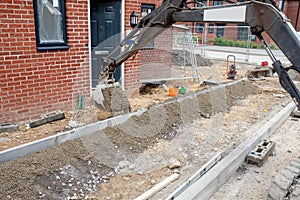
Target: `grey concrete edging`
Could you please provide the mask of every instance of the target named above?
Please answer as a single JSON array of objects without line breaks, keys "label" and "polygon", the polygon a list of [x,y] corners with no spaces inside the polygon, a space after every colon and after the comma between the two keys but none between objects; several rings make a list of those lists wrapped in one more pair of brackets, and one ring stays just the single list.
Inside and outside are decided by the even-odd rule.
[{"label": "grey concrete edging", "polygon": [[[102,130],[108,127],[112,127],[123,123],[130,119],[133,116],[137,116],[141,115],[146,112],[149,108],[144,108],[135,112],[121,115],[110,118],[105,120],[90,124],[74,129],[51,136],[35,141],[21,145],[20,146],[5,150],[0,152],[0,163],[22,157],[35,152],[49,148],[67,141],[71,140],[87,135],[91,134],[97,131]],[[246,78],[242,79],[223,84],[218,85],[207,89],[202,91],[196,92],[186,96],[179,97],[167,102],[155,105],[154,106],[160,107],[172,103],[177,102],[179,103],[187,99],[192,99],[198,96],[198,95],[208,93],[216,90],[221,89],[226,87],[246,80]]]},{"label": "grey concrete edging", "polygon": [[64,132],[35,141],[25,144],[9,149],[0,152],[0,163],[15,159],[41,150],[49,148],[67,141],[75,139],[85,135],[88,135],[96,131],[102,130],[108,127],[115,126],[121,124],[125,122],[133,116],[138,116],[144,113],[147,109],[145,108],[132,113],[121,115],[101,121],[83,126],[69,131]]},{"label": "grey concrete edging", "polygon": [[257,144],[261,139],[267,138],[271,135],[287,120],[290,115],[296,107],[293,101],[285,107],[277,114],[267,122],[258,130],[256,131],[254,135],[243,142],[209,171],[201,178],[195,183],[185,190],[181,195],[176,198],[176,200],[194,200],[209,199],[226,181],[244,162],[247,155]]}]

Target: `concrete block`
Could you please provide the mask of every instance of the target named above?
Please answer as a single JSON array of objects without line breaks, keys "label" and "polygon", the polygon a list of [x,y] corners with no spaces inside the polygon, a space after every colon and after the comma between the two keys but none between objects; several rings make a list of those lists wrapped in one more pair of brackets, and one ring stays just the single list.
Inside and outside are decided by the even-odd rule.
[{"label": "concrete block", "polygon": [[259,166],[259,167],[263,165],[263,164],[267,159],[269,156],[274,150],[275,146],[275,142],[268,140],[262,140],[255,148],[255,149],[250,152],[247,156],[246,158],[246,162],[255,164]]},{"label": "concrete block", "polygon": [[42,118],[40,119],[36,119],[38,120],[33,121],[29,124],[30,128],[33,128],[50,122],[56,121],[62,119],[66,118],[65,117],[65,114],[60,112],[56,113],[52,113],[42,116]]},{"label": "concrete block", "polygon": [[14,132],[19,130],[19,128],[20,124],[18,123],[9,123],[7,124],[0,124],[0,133],[9,132]]}]

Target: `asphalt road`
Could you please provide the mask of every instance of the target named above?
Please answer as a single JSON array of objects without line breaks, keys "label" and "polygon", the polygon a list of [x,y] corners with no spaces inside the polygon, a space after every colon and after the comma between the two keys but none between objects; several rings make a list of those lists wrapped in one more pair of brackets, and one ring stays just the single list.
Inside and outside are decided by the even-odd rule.
[{"label": "asphalt road", "polygon": [[[264,49],[251,49],[234,47],[214,46],[207,46],[203,47],[199,46],[195,48],[195,52],[199,53],[201,52],[201,48],[204,48],[202,49],[205,55],[205,57],[212,59],[220,59],[224,60],[226,59],[228,55],[233,55],[236,57],[236,61],[238,62],[242,62],[251,63],[261,64],[262,61],[268,61],[269,65],[273,64],[272,63],[271,60]],[[274,50],[272,51],[276,58],[282,62],[283,64],[287,64],[290,63],[289,61],[282,52],[281,50]]]}]

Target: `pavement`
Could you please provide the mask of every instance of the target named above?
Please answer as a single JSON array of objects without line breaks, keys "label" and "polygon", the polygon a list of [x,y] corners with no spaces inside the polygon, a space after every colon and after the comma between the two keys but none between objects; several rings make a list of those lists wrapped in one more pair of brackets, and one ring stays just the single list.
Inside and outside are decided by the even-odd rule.
[{"label": "pavement", "polygon": [[[217,59],[226,60],[228,55],[233,55],[236,57],[236,61],[238,62],[247,63],[252,63],[256,64],[261,65],[261,62],[266,61],[271,65],[273,63],[264,49],[259,49],[241,48],[237,47],[219,46],[205,45],[207,46],[199,46],[195,47],[195,53],[198,53],[202,55],[204,54],[204,57],[211,59]],[[290,64],[289,60],[287,59],[281,50],[272,50],[272,51],[276,58],[282,62],[284,64]]]},{"label": "pavement", "polygon": [[[254,134],[244,141],[231,152],[224,158],[215,166],[205,174],[195,183],[189,187],[182,193],[175,200],[198,199],[209,199],[232,175],[245,161],[245,158],[252,148],[253,149],[263,138],[269,138],[289,117],[296,107],[292,101],[284,108],[268,121],[258,130]],[[253,133],[251,129],[248,129],[249,133]]]}]

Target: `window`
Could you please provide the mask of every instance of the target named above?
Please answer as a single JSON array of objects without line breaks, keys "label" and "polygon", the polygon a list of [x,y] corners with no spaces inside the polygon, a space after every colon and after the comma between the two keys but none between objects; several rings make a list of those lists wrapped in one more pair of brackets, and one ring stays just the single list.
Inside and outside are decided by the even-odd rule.
[{"label": "window", "polygon": [[221,38],[219,37],[224,37],[224,26],[227,24],[217,24],[217,28],[216,37]]},{"label": "window", "polygon": [[278,7],[280,11],[283,11],[284,7],[284,0],[280,0],[279,2],[279,6]]},{"label": "window", "polygon": [[239,25],[238,30],[238,40],[240,40],[244,41],[248,40],[248,32],[249,34],[248,28],[243,26],[244,27],[240,27]]},{"label": "window", "polygon": [[36,37],[37,49],[40,50],[65,49],[68,49],[66,31],[66,23],[65,0],[33,0],[34,5],[35,25]]},{"label": "window", "polygon": [[148,4],[141,4],[141,18],[145,17],[148,13],[149,14],[154,10],[155,6],[156,5]]},{"label": "window", "polygon": [[196,32],[199,33],[203,33],[204,31],[204,24],[202,23],[196,23]]},{"label": "window", "polygon": [[[155,5],[151,4],[141,4],[141,18],[142,18],[149,14],[155,9]],[[148,43],[143,49],[153,49],[154,47],[154,41],[152,41]]]},{"label": "window", "polygon": [[214,0],[213,3],[214,6],[221,5],[222,5],[222,0]]},{"label": "window", "polygon": [[209,35],[210,34],[214,33],[214,24],[209,24],[208,31]]},{"label": "window", "polygon": [[198,7],[206,7],[207,5],[207,0],[199,0],[198,3]]}]

